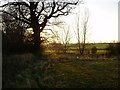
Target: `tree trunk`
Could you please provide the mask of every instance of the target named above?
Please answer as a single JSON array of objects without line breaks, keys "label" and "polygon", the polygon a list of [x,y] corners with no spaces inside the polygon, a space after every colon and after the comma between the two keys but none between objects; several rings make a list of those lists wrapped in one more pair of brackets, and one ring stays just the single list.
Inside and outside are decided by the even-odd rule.
[{"label": "tree trunk", "polygon": [[[32,25],[31,25],[33,29],[34,35],[34,49],[35,53],[40,54],[43,52],[43,48],[41,46],[42,41],[40,35],[40,34],[43,30],[46,25],[47,21],[47,18],[45,18],[43,23],[41,25],[38,23],[32,23]],[[41,28],[40,29],[40,27],[41,27]]]},{"label": "tree trunk", "polygon": [[35,53],[39,53],[40,54],[41,53],[40,46],[41,42],[40,35],[41,31],[40,33],[40,28],[37,26],[36,25],[33,29],[34,35],[34,49]]}]

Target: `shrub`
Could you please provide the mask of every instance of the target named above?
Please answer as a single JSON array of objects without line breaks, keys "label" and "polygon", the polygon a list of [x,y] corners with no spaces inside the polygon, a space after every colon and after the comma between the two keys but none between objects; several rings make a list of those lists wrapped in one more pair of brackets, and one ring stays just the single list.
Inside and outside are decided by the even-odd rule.
[{"label": "shrub", "polygon": [[55,51],[55,53],[60,53],[64,51],[64,46],[60,43],[52,43],[51,45],[51,49]]},{"label": "shrub", "polygon": [[93,46],[91,50],[92,54],[96,54],[97,53],[97,49],[95,45],[94,48]]},{"label": "shrub", "polygon": [[120,56],[120,43],[119,41],[116,45],[117,54],[119,54]]},{"label": "shrub", "polygon": [[111,55],[115,55],[116,54],[116,50],[115,45],[114,43],[110,43],[108,47],[107,46],[108,54]]},{"label": "shrub", "polygon": [[4,55],[2,59],[3,59],[2,66],[3,72],[2,73],[3,77],[2,84],[3,82],[3,87],[6,86],[6,83],[7,85],[10,81],[11,82],[15,80],[15,76],[19,73],[26,68],[27,68],[31,65],[29,64],[32,64],[35,58],[33,54],[29,53],[25,53],[27,54],[19,54],[13,55],[7,56],[9,55]]},{"label": "shrub", "polygon": [[120,42],[116,43],[110,43],[108,47],[106,49],[108,50],[108,54],[111,55],[119,55],[120,53]]},{"label": "shrub", "polygon": [[108,47],[106,49],[108,50],[108,54],[111,55],[120,55],[120,42],[116,43],[110,43]]}]

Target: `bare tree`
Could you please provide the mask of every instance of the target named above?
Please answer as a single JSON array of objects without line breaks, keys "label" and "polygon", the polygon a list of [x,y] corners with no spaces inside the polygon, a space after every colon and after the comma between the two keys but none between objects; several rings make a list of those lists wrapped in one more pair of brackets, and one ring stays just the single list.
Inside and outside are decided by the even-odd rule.
[{"label": "bare tree", "polygon": [[79,15],[78,13],[77,26],[77,33],[76,34],[78,42],[78,46],[80,54],[83,55],[84,53],[85,48],[86,44],[86,40],[88,29],[89,15],[88,9],[86,8],[85,7],[84,16],[81,21],[82,22],[81,29],[80,31],[80,20]]},{"label": "bare tree", "polygon": [[[33,29],[34,35],[33,34],[34,38],[34,42],[35,50],[38,50],[40,45],[41,42],[42,44],[42,41],[40,37],[41,37],[40,34],[42,32],[46,25],[49,19],[53,17],[58,17],[62,15],[67,15],[69,14],[71,9],[72,9],[71,5],[76,5],[79,1],[80,0],[75,1],[71,0],[73,1],[66,2],[62,2],[62,0],[51,0],[49,3],[49,0],[41,1],[43,0],[37,0],[37,2],[36,2],[33,0],[27,1],[29,0],[21,0],[21,2],[17,2],[18,1],[16,0],[16,2],[9,2],[8,3],[1,6],[2,8],[3,6],[2,12],[7,14],[13,17],[13,21],[16,20],[22,21],[23,22],[29,25],[29,27]],[[12,12],[6,11],[8,8],[12,10]],[[17,12],[17,14],[15,15],[12,14],[15,12]]]},{"label": "bare tree", "polygon": [[[47,39],[46,38],[45,36],[45,40],[46,39],[48,43],[48,44],[51,43],[52,43],[52,47],[53,46],[54,46],[53,43],[54,44],[58,45],[56,47],[58,47],[61,52],[62,50],[65,54],[68,48],[69,43],[71,38],[70,35],[69,25],[68,25],[62,20],[60,19],[62,18],[56,18],[58,19],[54,18],[52,22],[49,22],[48,26],[52,27],[51,28],[51,30],[49,27],[44,29],[45,33],[49,35],[47,35]],[[55,47],[52,48],[56,49],[55,48]],[[46,35],[42,35],[44,36]],[[47,47],[49,47],[48,45]]]},{"label": "bare tree", "polygon": [[44,38],[47,43],[48,41],[48,45],[50,43],[57,42],[55,43],[60,43],[61,39],[60,38],[60,34],[59,30],[61,30],[61,24],[63,29],[64,25],[64,22],[62,21],[58,18],[53,18],[52,21],[47,23],[47,27],[44,29],[42,33],[44,35],[40,35],[44,37],[42,38]]},{"label": "bare tree", "polygon": [[52,38],[51,36],[52,40],[51,41],[55,44],[56,42],[56,45],[60,46],[57,48],[61,48],[60,52],[61,51],[64,51],[66,54],[66,50],[67,51],[70,39],[70,34],[69,25],[68,25],[63,21],[59,18],[58,19],[54,19],[54,20],[51,24],[50,22],[50,27],[52,24],[52,29],[48,29],[50,32],[51,30],[52,35],[51,33]]},{"label": "bare tree", "polygon": [[68,49],[68,46],[71,38],[70,35],[69,24],[68,26],[65,30],[65,28],[63,28],[63,33],[61,38],[62,40],[61,42],[64,46],[64,52],[65,54]]},{"label": "bare tree", "polygon": [[[65,54],[68,48],[69,43],[71,38],[70,35],[69,25],[68,25],[63,21],[59,19],[55,19],[57,20],[53,23],[54,25],[53,26],[53,30],[52,30],[51,30],[55,37],[54,39],[56,39],[56,43],[59,43],[61,45],[62,49],[64,52]],[[61,30],[54,30],[55,29],[54,26],[55,25]],[[57,23],[56,24],[56,22],[57,22]]]},{"label": "bare tree", "polygon": [[84,16],[82,21],[82,25],[83,35],[83,39],[82,37],[83,41],[82,44],[81,55],[85,53],[84,52],[86,44],[86,37],[87,39],[86,35],[87,37],[88,27],[89,15],[88,9],[85,9]]}]

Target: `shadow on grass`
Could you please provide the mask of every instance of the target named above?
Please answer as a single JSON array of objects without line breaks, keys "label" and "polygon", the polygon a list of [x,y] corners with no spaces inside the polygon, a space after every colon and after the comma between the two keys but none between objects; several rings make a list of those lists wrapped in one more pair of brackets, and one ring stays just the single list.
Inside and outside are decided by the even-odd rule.
[{"label": "shadow on grass", "polygon": [[4,56],[3,59],[3,88],[48,88],[64,88],[62,87],[69,88],[118,88],[118,66],[117,66],[119,61],[114,59],[106,59],[108,60],[102,59],[83,59],[79,58],[77,54],[51,54],[43,55],[43,57],[35,56],[34,55],[29,53],[30,54],[13,55],[8,57]]}]

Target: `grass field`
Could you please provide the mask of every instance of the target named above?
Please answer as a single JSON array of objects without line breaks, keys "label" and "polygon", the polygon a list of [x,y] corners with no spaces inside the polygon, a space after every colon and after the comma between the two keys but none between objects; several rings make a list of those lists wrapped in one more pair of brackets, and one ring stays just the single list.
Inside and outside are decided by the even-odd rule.
[{"label": "grass field", "polygon": [[[53,64],[52,68],[54,69],[56,73],[53,75],[54,79],[48,79],[48,82],[47,80],[46,85],[48,85],[48,87],[53,87],[60,88],[66,87],[67,88],[119,88],[118,83],[120,79],[119,76],[118,64],[120,63],[117,59],[110,59],[112,58],[106,59],[81,59],[69,56],[68,58],[62,57],[61,55],[61,60],[59,57],[60,62]],[[65,60],[66,58],[66,62]],[[51,84],[52,83],[54,84]],[[50,86],[49,85],[50,83]]]},{"label": "grass field", "polygon": [[80,55],[77,49],[77,45],[72,45],[72,43],[69,47],[67,52],[62,52],[63,47],[53,47],[53,49],[46,49],[46,50],[43,54],[43,56],[35,55],[31,53],[18,54],[10,55],[3,55],[3,83],[3,88],[120,88],[119,82],[120,80],[119,74],[120,74],[119,68],[120,62],[120,57],[112,55],[106,55],[106,50],[103,50],[107,48],[109,44],[91,44],[86,46],[86,47],[89,51],[94,46],[96,46],[98,50],[96,54],[88,54]]},{"label": "grass field", "polygon": [[82,60],[78,61],[70,62],[55,64],[53,68],[56,70],[57,74],[58,75],[54,76],[57,81],[53,86],[53,88],[55,84],[57,86],[55,87],[59,87],[62,88],[60,87],[76,88],[117,88],[118,86],[118,70],[117,63],[119,62],[115,61],[105,61],[101,60],[97,61],[93,60]]},{"label": "grass field", "polygon": [[[9,87],[16,88],[60,88],[104,88],[119,88],[118,83],[120,79],[119,77],[119,73],[120,73],[118,68],[120,61],[119,59],[115,58],[89,58],[91,57],[85,58],[83,56],[83,59],[76,54],[70,53],[72,54],[59,54],[51,53],[53,54],[48,54],[42,58],[36,57],[35,56],[33,60],[33,55],[29,54],[24,55],[20,55],[9,57],[8,56],[9,60],[15,60],[16,62],[16,64],[7,66],[6,73],[4,71],[3,73],[8,75],[9,76],[4,77],[4,87],[11,88]],[[14,74],[9,75],[8,74],[12,73],[10,72],[11,70]],[[18,68],[22,66],[24,66],[24,68]],[[18,63],[20,59],[21,59],[20,63]],[[28,63],[28,60],[32,60],[31,62],[29,61]],[[4,69],[5,71],[5,67],[4,65]]]},{"label": "grass field", "polygon": [[[108,47],[109,44],[107,43],[91,43],[86,45],[86,49],[90,49],[94,46],[96,46],[96,48],[100,49],[104,49]],[[72,46],[72,44],[68,47],[71,49],[75,49],[79,46],[77,44],[73,44]]]},{"label": "grass field", "polygon": [[[86,44],[85,48],[85,52],[89,52],[87,51],[91,52],[92,47],[96,46],[95,47],[99,50],[97,50],[97,54],[101,54],[102,52],[102,54],[108,52],[106,49],[109,45],[108,43],[89,43],[91,44]],[[68,45],[68,47],[67,52],[74,53],[79,52],[78,47],[78,45],[76,44],[72,44]],[[55,50],[56,50],[60,52],[60,51],[62,48],[63,50],[64,46],[57,46],[55,47],[54,45],[53,49],[49,49],[49,48],[44,51],[47,52],[55,52]],[[59,49],[60,47],[61,49]],[[57,49],[58,49],[59,50],[57,50]]]}]

